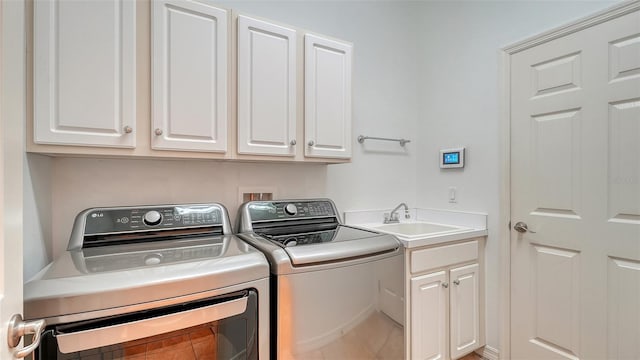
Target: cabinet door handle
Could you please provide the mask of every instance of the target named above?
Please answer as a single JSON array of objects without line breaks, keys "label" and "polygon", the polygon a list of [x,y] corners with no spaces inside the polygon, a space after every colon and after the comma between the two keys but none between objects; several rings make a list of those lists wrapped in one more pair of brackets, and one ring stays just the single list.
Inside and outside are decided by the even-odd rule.
[{"label": "cabinet door handle", "polygon": [[442,284],[443,289],[444,288],[448,288],[449,286],[449,284],[445,282],[443,283]]},{"label": "cabinet door handle", "polygon": [[154,132],[155,134],[155,135],[159,136],[163,134],[163,130],[159,128],[156,128]]},{"label": "cabinet door handle", "polygon": [[133,131],[132,127],[128,126],[125,126],[124,128],[124,132],[127,134],[129,134],[133,132]]},{"label": "cabinet door handle", "polygon": [[293,146],[295,146],[297,143],[298,142],[294,139],[290,141],[290,145]]},{"label": "cabinet door handle", "polygon": [[459,285],[460,283],[460,281],[459,280],[455,280],[452,282],[456,285]]},{"label": "cabinet door handle", "polygon": [[315,145],[315,142],[312,140],[311,139],[308,143],[308,146],[311,147]]}]

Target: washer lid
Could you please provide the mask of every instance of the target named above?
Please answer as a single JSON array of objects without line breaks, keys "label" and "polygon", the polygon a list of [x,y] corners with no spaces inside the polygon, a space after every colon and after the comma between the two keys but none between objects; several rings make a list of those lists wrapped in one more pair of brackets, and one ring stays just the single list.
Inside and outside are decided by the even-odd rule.
[{"label": "washer lid", "polygon": [[153,243],[135,244],[88,249],[80,249],[66,252],[24,285],[24,310],[26,319],[51,318],[147,303],[226,287],[269,277],[269,266],[263,254],[233,235],[186,240],[164,241],[154,249]]},{"label": "washer lid", "polygon": [[[320,263],[333,262],[348,259],[376,255],[397,250],[400,245],[397,239],[393,236],[354,228],[348,226],[338,225],[334,231],[333,238],[329,241],[289,246],[284,243],[284,248],[294,266],[299,266],[310,265]],[[290,238],[306,236],[304,234],[291,234]]]}]

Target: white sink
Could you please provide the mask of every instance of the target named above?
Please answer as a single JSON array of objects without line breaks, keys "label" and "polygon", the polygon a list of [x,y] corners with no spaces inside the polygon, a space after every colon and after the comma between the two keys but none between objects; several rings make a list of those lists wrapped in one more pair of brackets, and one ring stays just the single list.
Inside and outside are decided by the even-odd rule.
[{"label": "white sink", "polygon": [[409,222],[405,223],[386,224],[375,226],[371,226],[371,228],[379,231],[410,238],[417,237],[424,237],[433,235],[458,231],[465,229],[461,227],[455,226],[437,224],[425,222]]},{"label": "white sink", "polygon": [[487,235],[487,215],[483,214],[444,210],[416,208],[409,211],[410,218],[406,219],[401,216],[401,223],[383,224],[382,219],[389,210],[368,210],[345,212],[344,220],[346,224],[396,236],[406,249],[439,244]]}]

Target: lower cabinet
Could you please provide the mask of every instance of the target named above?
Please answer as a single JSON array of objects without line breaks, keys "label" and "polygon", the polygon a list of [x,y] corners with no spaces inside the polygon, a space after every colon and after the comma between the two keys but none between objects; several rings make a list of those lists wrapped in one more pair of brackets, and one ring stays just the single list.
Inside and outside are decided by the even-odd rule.
[{"label": "lower cabinet", "polygon": [[411,324],[411,359],[445,359],[447,356],[447,341],[446,330],[447,326],[448,300],[447,291],[444,287],[447,283],[447,274],[443,271],[417,277],[411,279],[411,315],[412,319]]},{"label": "lower cabinet", "polygon": [[[475,258],[434,269],[413,274],[409,271],[410,278],[408,287],[409,295],[408,320],[410,324],[408,332],[410,359],[457,359],[479,348],[484,345],[484,337],[481,331],[481,298],[482,294],[479,258]],[[409,261],[419,261],[421,256],[412,256],[415,250],[409,253]],[[478,246],[478,241],[468,242],[468,246]],[[443,248],[434,247],[433,250],[441,253]]]},{"label": "lower cabinet", "polygon": [[476,349],[480,346],[480,331],[479,324],[480,318],[479,313],[480,309],[479,296],[479,266],[477,263],[470,265],[451,269],[449,273],[449,298],[450,309],[449,313],[450,329],[450,357],[454,359],[462,356]]}]

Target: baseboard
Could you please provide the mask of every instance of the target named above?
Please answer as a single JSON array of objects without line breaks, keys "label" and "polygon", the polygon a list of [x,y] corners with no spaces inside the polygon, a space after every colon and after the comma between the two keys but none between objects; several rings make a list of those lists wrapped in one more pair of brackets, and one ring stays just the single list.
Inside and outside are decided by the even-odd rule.
[{"label": "baseboard", "polygon": [[492,360],[498,360],[500,359],[499,352],[498,350],[488,345],[475,351],[476,354],[480,355],[483,359]]}]

